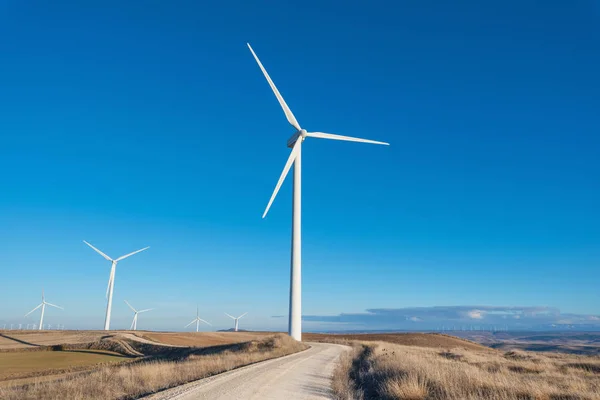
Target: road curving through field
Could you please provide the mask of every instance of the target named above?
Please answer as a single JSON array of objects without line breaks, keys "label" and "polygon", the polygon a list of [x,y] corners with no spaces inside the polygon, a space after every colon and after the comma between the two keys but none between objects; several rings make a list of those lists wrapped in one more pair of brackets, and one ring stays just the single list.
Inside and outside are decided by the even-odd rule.
[{"label": "road curving through field", "polygon": [[246,399],[271,399],[302,400],[325,399],[331,398],[331,376],[336,361],[340,354],[348,350],[348,346],[322,343],[310,343],[311,348],[302,352],[240,368],[208,378],[190,383],[146,397],[149,400]]}]

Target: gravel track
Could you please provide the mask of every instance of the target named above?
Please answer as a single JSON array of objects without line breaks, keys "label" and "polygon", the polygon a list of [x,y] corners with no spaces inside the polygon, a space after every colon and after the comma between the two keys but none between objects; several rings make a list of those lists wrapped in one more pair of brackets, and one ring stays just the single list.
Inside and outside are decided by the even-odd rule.
[{"label": "gravel track", "polygon": [[330,382],[332,372],[338,356],[350,348],[341,345],[321,343],[310,343],[311,348],[302,352],[240,368],[204,379],[183,385],[146,397],[147,400],[245,399],[275,399],[298,400],[326,399],[331,398]]}]

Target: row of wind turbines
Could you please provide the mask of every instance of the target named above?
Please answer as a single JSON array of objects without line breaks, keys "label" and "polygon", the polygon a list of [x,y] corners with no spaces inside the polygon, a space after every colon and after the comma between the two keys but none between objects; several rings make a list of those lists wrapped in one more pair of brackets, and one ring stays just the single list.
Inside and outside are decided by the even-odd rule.
[{"label": "row of wind turbines", "polygon": [[[25,328],[22,328],[24,324],[20,323],[18,324],[10,324],[8,330],[30,330],[30,325],[32,330],[36,330],[39,329],[37,324],[34,323],[32,324],[27,323]],[[54,329],[55,330],[64,330],[64,325],[58,324],[57,323]],[[43,325],[41,329],[52,330],[52,326],[53,325],[49,324],[44,327]],[[3,326],[2,330],[7,330],[7,324],[3,324]]]},{"label": "row of wind turbines", "polygon": [[[40,308],[41,308],[40,319],[39,325],[32,324],[32,329],[43,330],[44,328],[44,323],[45,307],[49,306],[64,310],[64,308],[45,301],[44,290],[42,290],[42,303],[37,306],[26,314],[25,317],[29,315]],[[124,300],[128,307],[135,313],[129,330],[137,330],[138,315],[142,313],[154,310],[153,308],[140,310],[135,309],[127,300]],[[199,317],[199,308],[197,308],[196,318],[183,327],[186,328],[196,322],[196,332],[199,332],[199,324],[202,322],[212,326],[209,322]],[[234,331],[237,332],[239,327],[239,320],[247,314],[247,312],[238,317],[234,317],[226,313],[224,314],[234,320]],[[110,274],[112,278],[114,284],[114,274]],[[19,331],[21,328],[22,324],[19,324]],[[10,328],[12,331],[13,324],[11,324]],[[60,325],[58,325],[56,329],[60,329]],[[3,329],[7,329],[5,324]],[[27,329],[29,329],[29,324],[27,324]],[[109,302],[112,306],[112,301]],[[50,329],[49,325],[48,329]]]},{"label": "row of wind turbines", "polygon": [[[313,138],[357,142],[381,145],[389,145],[389,143],[322,132],[309,132],[301,127],[253,49],[248,42],[247,45],[278,101],[289,123],[295,130],[292,136],[288,139],[287,144],[291,151],[264,212],[261,218],[265,218],[292,166],[294,166],[293,179],[291,259],[288,332],[290,336],[301,342],[302,333],[301,322],[301,181],[302,171],[301,167],[302,145],[306,138]],[[124,259],[147,249],[147,247],[128,254],[115,259],[111,258],[87,242],[84,242],[111,263],[111,267],[107,290],[107,305],[104,329],[109,331],[116,266],[118,262]],[[207,322],[199,318],[198,313],[196,317],[188,326],[195,322],[197,331],[200,322]],[[135,311],[131,306],[135,313],[132,327],[136,327],[138,314],[147,310]],[[43,301],[42,306],[42,320],[45,305],[55,306]],[[234,319],[236,330],[238,325],[238,321],[243,315],[237,318],[229,316]]]}]

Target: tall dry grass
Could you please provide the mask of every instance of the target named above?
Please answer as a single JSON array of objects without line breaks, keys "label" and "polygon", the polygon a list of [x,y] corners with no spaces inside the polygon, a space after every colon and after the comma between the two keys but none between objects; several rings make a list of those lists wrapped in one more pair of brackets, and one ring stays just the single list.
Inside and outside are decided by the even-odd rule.
[{"label": "tall dry grass", "polygon": [[286,335],[280,334],[257,341],[253,341],[236,346],[234,350],[226,350],[217,354],[191,355],[180,361],[156,361],[123,366],[105,367],[88,374],[51,382],[38,382],[15,388],[0,388],[0,398],[6,400],[29,399],[65,400],[85,400],[132,399],[164,389],[172,387],[257,362],[294,353],[306,349],[307,345],[297,342]]},{"label": "tall dry grass", "polygon": [[397,345],[386,343],[370,343],[356,347],[351,357],[341,358],[335,374],[333,388],[338,399],[363,399],[449,400],[569,400],[600,399],[600,357],[579,356],[564,354],[546,354],[522,352],[481,352],[463,349],[454,349],[443,351],[427,348]]}]

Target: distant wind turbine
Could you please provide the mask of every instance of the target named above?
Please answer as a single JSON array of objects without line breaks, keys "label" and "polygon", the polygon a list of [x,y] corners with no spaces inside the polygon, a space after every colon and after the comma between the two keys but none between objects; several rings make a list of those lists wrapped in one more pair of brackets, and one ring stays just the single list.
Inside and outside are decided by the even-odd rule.
[{"label": "distant wind turbine", "polygon": [[224,314],[226,315],[234,320],[235,324],[235,326],[234,331],[237,332],[238,330],[238,323],[239,319],[240,319],[247,314],[247,312],[237,317],[237,318],[230,315],[226,313]]},{"label": "distant wind turbine", "polygon": [[149,246],[144,248],[125,255],[113,260],[108,256],[92,245],[84,240],[83,242],[90,247],[107,260],[112,263],[107,289],[106,295],[107,299],[107,305],[105,321],[104,330],[110,330],[110,323],[112,303],[114,284],[115,274],[117,263],[122,260],[133,255],[148,249]]},{"label": "distant wind turbine", "polygon": [[202,322],[203,322],[211,326],[212,326],[210,323],[200,318],[199,317],[199,310],[197,306],[197,313],[196,318],[189,323],[183,328],[186,328],[191,325],[195,322],[196,324],[196,332],[199,332],[199,323]]},{"label": "distant wind turbine", "polygon": [[131,325],[130,330],[136,330],[137,328],[137,326],[138,314],[141,313],[153,310],[152,308],[150,309],[139,310],[139,311],[135,309],[125,300],[125,302],[129,307],[133,312],[134,310],[134,315],[133,320]]},{"label": "distant wind turbine", "polygon": [[[50,303],[49,303],[45,301],[44,291],[42,289],[42,303],[26,314],[25,316],[27,316],[36,310],[41,307],[41,313],[39,326],[39,330],[42,330],[43,326],[43,322],[45,310],[46,305],[57,308],[63,310],[65,309],[61,307]],[[12,328],[12,323],[11,325],[11,330]]]},{"label": "distant wind turbine", "polygon": [[293,190],[292,238],[289,319],[288,333],[296,340],[300,341],[302,336],[301,321],[301,152],[302,142],[308,137],[385,145],[389,145],[388,143],[321,132],[308,132],[300,126],[293,114],[250,45],[247,44],[281,106],[289,123],[294,127],[295,133],[287,140],[287,146],[292,149],[272,195],[263,214],[264,219],[293,163],[294,165]]}]

